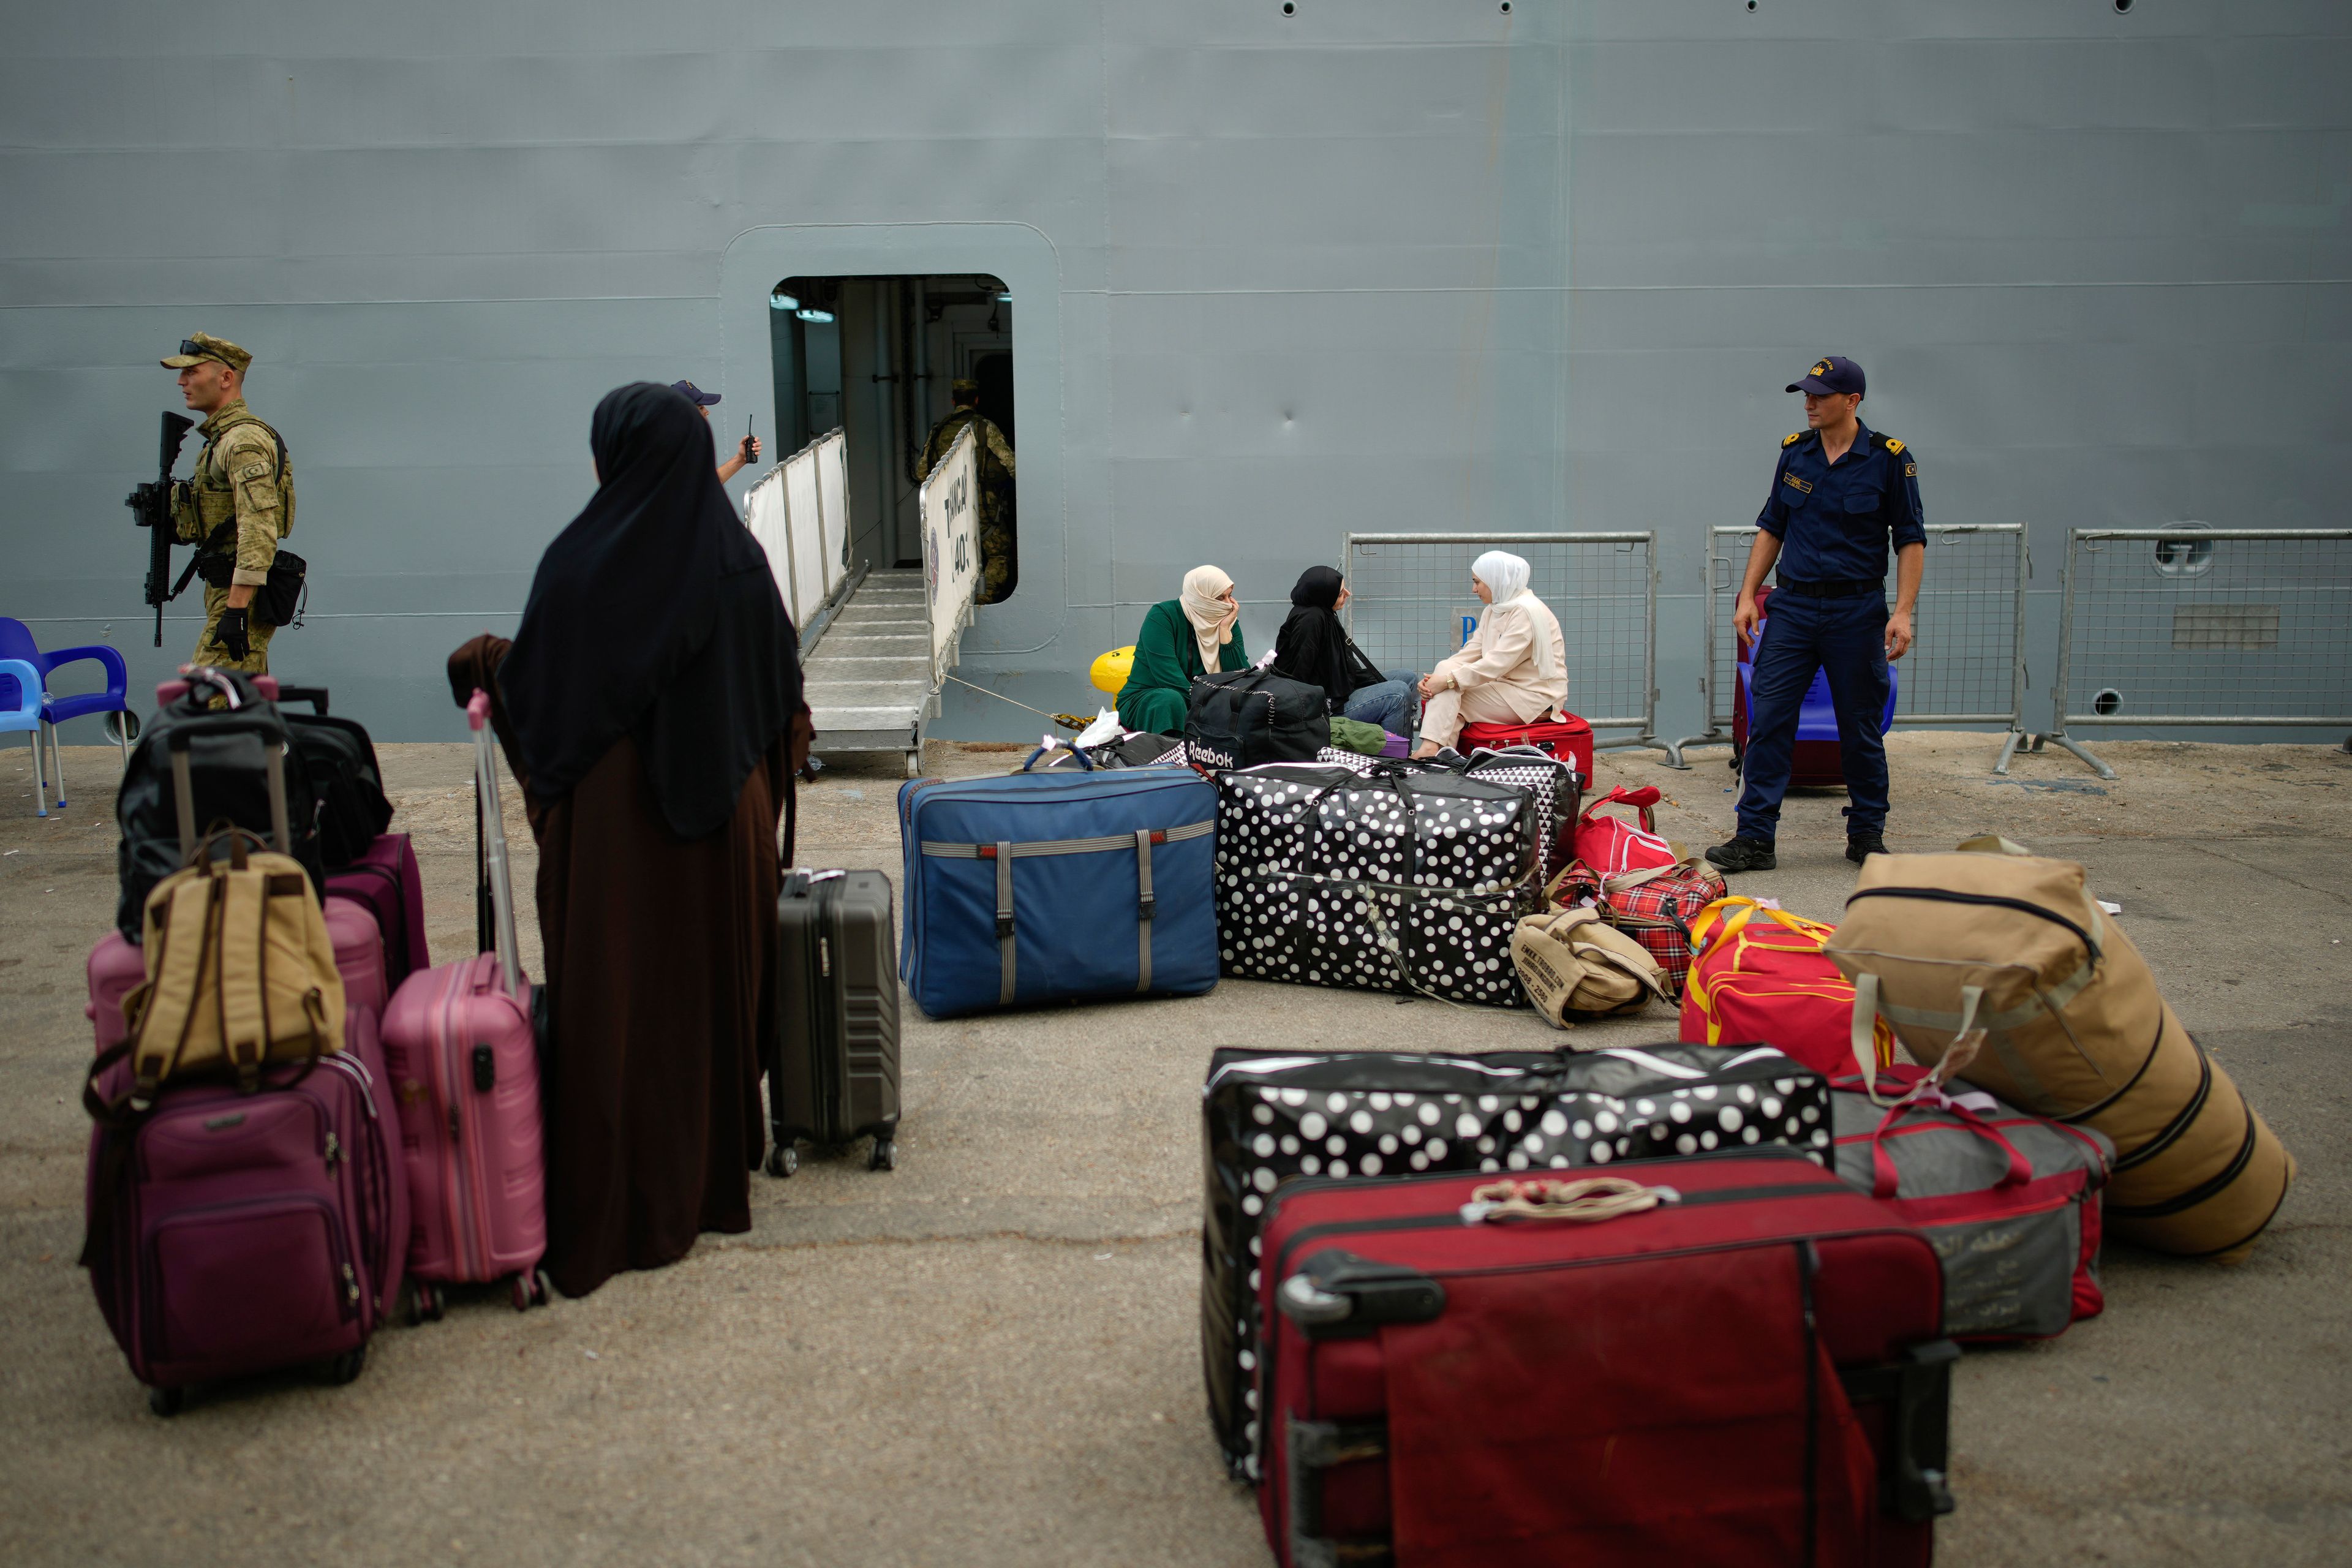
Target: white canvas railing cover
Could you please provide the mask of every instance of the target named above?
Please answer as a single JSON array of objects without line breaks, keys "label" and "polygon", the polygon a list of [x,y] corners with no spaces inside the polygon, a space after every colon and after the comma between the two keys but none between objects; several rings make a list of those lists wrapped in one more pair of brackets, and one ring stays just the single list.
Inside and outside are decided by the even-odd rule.
[{"label": "white canvas railing cover", "polygon": [[969,425],[920,486],[920,507],[925,599],[930,636],[930,676],[934,691],[955,661],[954,649],[960,635],[971,618],[980,571],[976,530],[977,503],[976,446]]},{"label": "white canvas railing cover", "polygon": [[767,555],[782,597],[796,626],[804,630],[841,587],[848,574],[845,545],[848,531],[844,432],[835,428],[816,439],[765,474],[745,498],[744,522]]}]

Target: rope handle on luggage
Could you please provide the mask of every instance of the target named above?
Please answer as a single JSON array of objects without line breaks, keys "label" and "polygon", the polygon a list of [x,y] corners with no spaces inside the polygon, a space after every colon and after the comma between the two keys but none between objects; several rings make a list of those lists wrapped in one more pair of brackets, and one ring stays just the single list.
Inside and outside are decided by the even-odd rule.
[{"label": "rope handle on luggage", "polygon": [[1465,1224],[1496,1223],[1507,1220],[1569,1220],[1595,1224],[1681,1201],[1679,1190],[1664,1185],[1650,1186],[1631,1178],[1612,1175],[1575,1179],[1506,1179],[1476,1187],[1460,1212]]}]

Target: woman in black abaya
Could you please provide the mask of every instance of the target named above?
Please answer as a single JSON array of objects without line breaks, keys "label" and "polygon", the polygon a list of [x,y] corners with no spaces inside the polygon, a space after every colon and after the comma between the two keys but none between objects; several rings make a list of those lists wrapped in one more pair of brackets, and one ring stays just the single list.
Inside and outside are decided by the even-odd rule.
[{"label": "woman in black abaya", "polygon": [[709,428],[692,404],[667,386],[637,383],[606,395],[590,433],[601,488],[542,556],[516,638],[476,637],[448,661],[454,697],[484,689],[540,848],[537,897],[552,1019],[544,1069],[550,1278],[566,1296],[584,1295],[620,1269],[663,1266],[688,1253],[699,1232],[749,1229],[749,1173],[763,1153],[759,1079],[777,1006],[774,957],[779,868],[777,826],[808,742],[795,635],[763,553],[740,521],[716,478]]},{"label": "woman in black abaya", "polygon": [[1339,571],[1319,564],[1304,571],[1291,593],[1292,608],[1277,634],[1273,668],[1283,677],[1324,688],[1331,714],[1378,725],[1391,733],[1410,738],[1417,708],[1413,688],[1420,676],[1414,671],[1381,672],[1352,641],[1337,613],[1350,597]]}]

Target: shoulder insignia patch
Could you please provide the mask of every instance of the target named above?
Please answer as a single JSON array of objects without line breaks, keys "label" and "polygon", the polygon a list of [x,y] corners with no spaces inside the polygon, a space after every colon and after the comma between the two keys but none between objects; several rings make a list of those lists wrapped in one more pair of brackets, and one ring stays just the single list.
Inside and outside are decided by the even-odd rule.
[{"label": "shoulder insignia patch", "polygon": [[1785,437],[1781,445],[1785,447],[1791,446],[1802,438],[1806,431],[1799,431]]},{"label": "shoulder insignia patch", "polygon": [[1900,455],[1905,449],[1905,444],[1899,439],[1888,438],[1885,443],[1885,448],[1890,454]]},{"label": "shoulder insignia patch", "polygon": [[1907,478],[1916,478],[1917,472],[1916,463],[1905,463],[1903,470],[1904,476]]}]

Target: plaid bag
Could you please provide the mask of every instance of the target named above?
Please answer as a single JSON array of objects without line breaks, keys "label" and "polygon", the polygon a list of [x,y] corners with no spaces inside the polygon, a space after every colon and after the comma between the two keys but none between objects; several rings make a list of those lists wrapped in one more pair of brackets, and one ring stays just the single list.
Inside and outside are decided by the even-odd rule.
[{"label": "plaid bag", "polygon": [[1548,888],[1549,901],[1559,908],[1579,907],[1588,899],[1605,921],[1636,940],[1657,962],[1667,998],[1680,999],[1694,959],[1689,923],[1707,905],[1726,896],[1723,876],[1706,861],[1694,858],[1671,866],[1635,870],[1605,880],[1580,860],[1572,861]]}]

